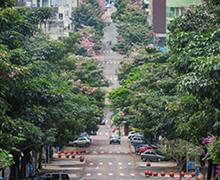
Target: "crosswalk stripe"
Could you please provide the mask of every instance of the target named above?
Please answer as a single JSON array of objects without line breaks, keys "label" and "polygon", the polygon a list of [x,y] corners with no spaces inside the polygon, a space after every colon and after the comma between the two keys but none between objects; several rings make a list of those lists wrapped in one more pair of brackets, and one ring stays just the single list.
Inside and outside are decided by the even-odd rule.
[{"label": "crosswalk stripe", "polygon": [[84,168],[78,167],[60,167],[59,170],[82,170]]}]

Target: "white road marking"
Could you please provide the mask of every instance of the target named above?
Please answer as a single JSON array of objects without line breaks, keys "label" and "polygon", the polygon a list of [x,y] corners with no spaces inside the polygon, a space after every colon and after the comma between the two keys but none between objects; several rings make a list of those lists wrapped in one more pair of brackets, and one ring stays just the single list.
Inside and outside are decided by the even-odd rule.
[{"label": "white road marking", "polygon": [[135,176],[135,174],[133,173],[129,174],[132,176]]},{"label": "white road marking", "polygon": [[91,176],[91,174],[89,173],[87,173],[86,176]]},{"label": "white road marking", "polygon": [[97,152],[95,151],[92,152],[95,154],[97,154]]},{"label": "white road marking", "polygon": [[95,169],[99,169],[98,165]]},{"label": "white road marking", "polygon": [[108,173],[109,176],[112,176],[114,174],[112,173]]},{"label": "white road marking", "polygon": [[131,165],[131,162],[128,162],[128,165]]},{"label": "white road marking", "polygon": [[102,132],[100,132],[99,135],[102,135]]},{"label": "white road marking", "polygon": [[119,169],[124,169],[121,167],[119,167]]},{"label": "white road marking", "polygon": [[107,163],[110,165],[112,165],[112,162]]},{"label": "white road marking", "polygon": [[124,176],[124,173],[120,173],[120,176]]},{"label": "white road marking", "polygon": [[103,151],[99,152],[102,154],[105,152]]},{"label": "white road marking", "polygon": [[89,163],[89,165],[94,165],[94,163]]},{"label": "white road marking", "polygon": [[112,154],[112,151],[109,151],[110,154]]},{"label": "white road marking", "polygon": [[108,136],[108,132],[106,132],[105,135]]},{"label": "white road marking", "polygon": [[99,165],[103,165],[103,162],[99,162]]},{"label": "white road marking", "polygon": [[98,176],[101,176],[103,174],[101,173],[97,173]]},{"label": "white road marking", "polygon": [[84,168],[76,167],[61,167],[58,169],[63,170],[82,170]]},{"label": "white road marking", "polygon": [[120,151],[117,151],[118,154],[120,154]]},{"label": "white road marking", "polygon": [[122,165],[122,162],[118,162],[119,165]]}]

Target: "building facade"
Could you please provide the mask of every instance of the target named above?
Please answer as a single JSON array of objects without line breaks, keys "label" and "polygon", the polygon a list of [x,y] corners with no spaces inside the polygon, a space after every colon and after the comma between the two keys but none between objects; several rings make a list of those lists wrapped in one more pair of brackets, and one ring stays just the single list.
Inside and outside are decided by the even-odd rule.
[{"label": "building facade", "polygon": [[167,27],[170,21],[174,18],[183,14],[184,11],[189,7],[198,5],[202,3],[202,0],[143,0],[144,7],[148,16],[148,21],[150,25],[153,29],[153,31],[155,35],[154,44],[158,47],[162,49],[167,46],[166,45],[166,41]]},{"label": "building facade", "polygon": [[168,25],[170,21],[174,18],[183,14],[186,9],[190,7],[195,6],[202,4],[202,0],[167,0],[166,9],[166,24]]},{"label": "building facade", "polygon": [[24,6],[32,8],[45,7],[53,7],[55,12],[54,15],[51,19],[47,21],[47,23],[43,26],[42,31],[50,37],[50,38],[55,39],[61,39],[68,36],[69,34],[73,29],[71,19],[71,15],[73,8],[77,7],[78,5],[78,0],[17,0],[16,6]]}]

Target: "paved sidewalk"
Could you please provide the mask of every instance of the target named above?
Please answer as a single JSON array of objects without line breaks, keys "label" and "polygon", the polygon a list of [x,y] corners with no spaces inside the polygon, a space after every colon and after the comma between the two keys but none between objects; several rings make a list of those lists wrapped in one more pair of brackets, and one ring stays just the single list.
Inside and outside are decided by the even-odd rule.
[{"label": "paved sidewalk", "polygon": [[84,168],[87,161],[86,157],[85,160],[82,162],[80,162],[79,156],[75,156],[77,157],[73,159],[69,158],[54,158],[54,160],[47,164],[44,164],[44,166],[42,170],[43,173],[50,172],[61,172],[68,173],[70,179],[80,179],[83,175]]}]

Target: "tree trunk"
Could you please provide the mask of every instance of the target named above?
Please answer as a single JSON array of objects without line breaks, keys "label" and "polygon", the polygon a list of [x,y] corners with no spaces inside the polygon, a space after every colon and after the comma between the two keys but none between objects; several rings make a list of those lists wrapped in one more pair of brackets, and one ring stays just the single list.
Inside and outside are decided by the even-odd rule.
[{"label": "tree trunk", "polygon": [[209,160],[208,163],[207,177],[207,180],[211,180],[212,178],[213,166],[212,168],[213,164],[212,160]]},{"label": "tree trunk", "polygon": [[26,173],[27,165],[30,161],[31,163],[31,156],[30,151],[32,150],[27,150],[23,152],[24,154],[24,155],[21,160],[21,172],[20,173],[22,178],[25,177],[26,177]]},{"label": "tree trunk", "polygon": [[13,154],[13,157],[14,163],[10,168],[10,173],[9,180],[19,180],[19,164],[20,162],[19,161],[20,155],[16,154]]},{"label": "tree trunk", "polygon": [[42,169],[42,156],[43,150],[43,146],[41,146],[40,149],[38,163],[38,169]]},{"label": "tree trunk", "polygon": [[2,169],[2,177],[6,176],[5,175],[4,171],[6,170]]},{"label": "tree trunk", "polygon": [[48,150],[49,149],[47,145],[45,148],[46,157],[45,161],[47,162],[45,163],[49,163],[49,157],[48,159],[49,155]]}]

